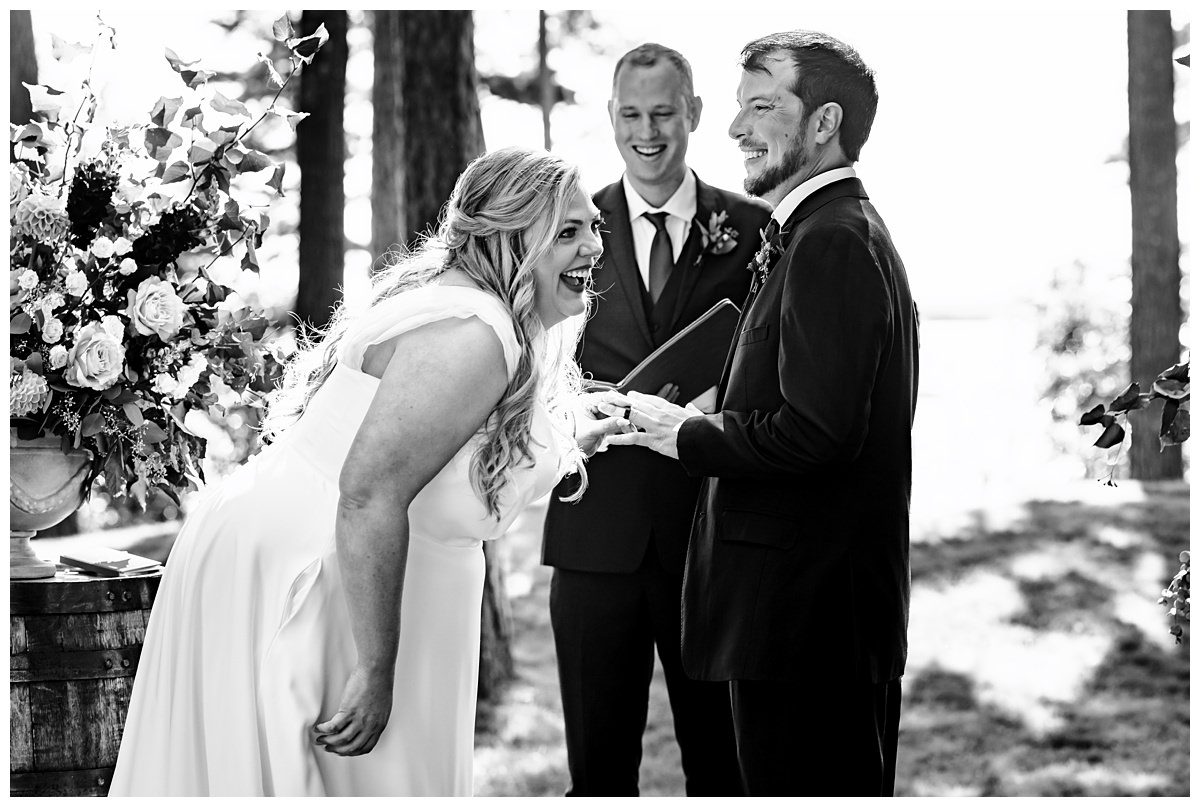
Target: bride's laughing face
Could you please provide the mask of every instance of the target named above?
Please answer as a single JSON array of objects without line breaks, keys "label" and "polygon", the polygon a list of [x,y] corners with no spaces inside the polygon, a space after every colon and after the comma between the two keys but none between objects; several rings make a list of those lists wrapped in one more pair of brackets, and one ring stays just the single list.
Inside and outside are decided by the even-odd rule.
[{"label": "bride's laughing face", "polygon": [[600,234],[601,218],[597,209],[583,190],[577,190],[551,246],[535,270],[535,309],[544,327],[548,329],[569,317],[583,314],[587,307],[587,290],[591,284],[592,271],[603,250]]}]

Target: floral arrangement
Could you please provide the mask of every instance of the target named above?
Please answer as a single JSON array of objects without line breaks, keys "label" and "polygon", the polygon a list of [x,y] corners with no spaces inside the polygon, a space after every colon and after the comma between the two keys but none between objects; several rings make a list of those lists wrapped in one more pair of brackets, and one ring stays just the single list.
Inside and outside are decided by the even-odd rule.
[{"label": "floral arrangement", "polygon": [[[219,258],[240,259],[242,269],[258,271],[256,252],[270,221],[264,211],[237,199],[251,178],[280,195],[284,167],[247,145],[246,137],[268,114],[283,117],[294,127],[303,117],[276,104],[286,84],[328,39],[323,27],[310,37],[297,37],[285,15],[273,25],[275,38],[289,47],[291,71],[285,81],[260,53],[278,91],[264,114],[254,121],[246,107],[207,86],[212,74],[166,50],[166,58],[184,84],[180,97],[159,99],[142,125],[106,127],[98,147],[84,154],[98,104],[87,79],[76,94],[29,84],[36,121],[11,129],[10,216],[10,426],[22,440],[53,435],[92,454],[89,484],[101,477],[110,496],[133,496],[144,508],[149,490],[159,488],[174,500],[201,481],[205,443],[184,422],[195,410],[220,417],[228,406],[259,406],[279,371],[278,361],[264,342],[269,321],[243,304],[208,272]],[[100,43],[113,47],[114,31],[101,23]],[[91,53],[92,47],[69,45],[77,53]]]},{"label": "floral arrangement", "polygon": [[702,246],[708,254],[717,255],[727,254],[737,247],[738,230],[725,223],[727,219],[727,211],[722,210],[718,213],[714,211],[711,215],[707,226],[701,228]]}]

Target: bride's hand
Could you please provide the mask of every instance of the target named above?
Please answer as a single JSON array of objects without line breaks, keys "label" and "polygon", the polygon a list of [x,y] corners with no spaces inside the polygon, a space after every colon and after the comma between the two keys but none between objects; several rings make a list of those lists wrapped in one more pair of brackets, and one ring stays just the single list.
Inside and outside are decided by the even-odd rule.
[{"label": "bride's hand", "polygon": [[578,446],[585,456],[590,457],[599,450],[603,450],[603,444],[608,436],[631,430],[630,422],[620,417],[605,417],[598,420],[587,418],[577,418],[575,439]]},{"label": "bride's hand", "polygon": [[389,719],[392,706],[392,693],[393,683],[391,674],[375,673],[356,667],[346,684],[338,711],[331,719],[314,727],[316,733],[315,744],[324,747],[326,751],[344,756],[353,756],[369,753],[375,746]]}]

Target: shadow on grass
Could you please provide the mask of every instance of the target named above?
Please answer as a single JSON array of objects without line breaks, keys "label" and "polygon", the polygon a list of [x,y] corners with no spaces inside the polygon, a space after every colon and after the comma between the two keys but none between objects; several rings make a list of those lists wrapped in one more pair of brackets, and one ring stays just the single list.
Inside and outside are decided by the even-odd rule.
[{"label": "shadow on grass", "polygon": [[[910,668],[906,676],[898,768],[897,795],[1048,795],[1052,796],[1189,795],[1190,638],[1176,646],[1168,635],[1166,616],[1154,600],[1178,567],[1177,554],[1189,544],[1188,488],[1177,484],[1144,485],[1145,500],[1110,505],[1075,501],[1028,502],[1023,517],[1002,531],[972,528],[912,545],[914,615],[922,601],[936,604],[922,611],[926,625],[910,624]],[[978,618],[942,614],[957,603],[973,607]],[[939,622],[945,631],[933,637],[927,624]],[[969,591],[982,589],[991,596],[972,599]]]},{"label": "shadow on grass", "polygon": [[[1188,489],[1178,484],[1144,485],[1141,500],[1122,484],[1123,498],[1097,495],[1086,501],[1029,501],[1015,522],[993,527],[984,512],[951,534],[924,536],[912,544],[913,614],[910,624],[910,665],[905,680],[897,781],[897,795],[1187,795],[1189,791],[1189,641],[1173,645],[1157,596],[1177,567],[1177,555],[1189,540]],[[538,565],[541,513],[534,512],[506,538],[511,578],[521,593],[513,599],[517,677],[497,705],[481,705],[476,736],[476,795],[561,796],[568,784],[559,695],[547,606],[550,571]],[[655,671],[640,781],[642,795],[682,796],[683,784],[661,669]]]}]

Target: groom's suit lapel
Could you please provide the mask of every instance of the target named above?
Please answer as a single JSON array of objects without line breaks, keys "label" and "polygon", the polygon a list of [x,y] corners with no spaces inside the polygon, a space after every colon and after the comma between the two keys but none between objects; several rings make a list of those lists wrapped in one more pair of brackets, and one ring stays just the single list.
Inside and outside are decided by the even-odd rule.
[{"label": "groom's suit lapel", "polygon": [[[834,199],[849,197],[864,199],[869,199],[860,180],[852,177],[833,182],[805,198],[792,213],[781,229],[782,253],[770,270],[774,272],[787,258],[797,230],[804,221]],[[724,402],[727,384],[735,358],[743,324],[751,308],[764,291],[760,287],[755,293],[747,297],[726,359],[718,389],[718,407]]]},{"label": "groom's suit lapel", "polygon": [[[595,201],[605,221],[604,229],[608,231],[607,251],[602,260],[604,268],[611,271],[614,290],[618,291],[633,317],[640,333],[648,346],[654,345],[642,300],[642,285],[635,255],[628,207],[622,182],[617,182],[604,189],[596,196]],[[615,301],[606,296],[605,304],[610,305]]]}]

